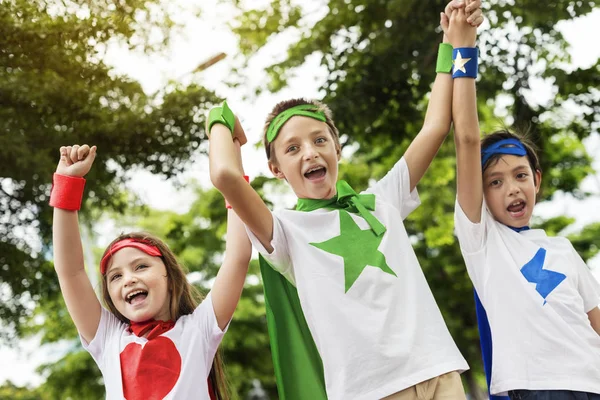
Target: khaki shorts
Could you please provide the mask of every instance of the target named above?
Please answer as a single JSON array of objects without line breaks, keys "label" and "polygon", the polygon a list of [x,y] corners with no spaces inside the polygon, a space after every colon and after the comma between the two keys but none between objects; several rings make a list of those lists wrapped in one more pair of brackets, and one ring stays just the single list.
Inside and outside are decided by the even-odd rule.
[{"label": "khaki shorts", "polygon": [[428,380],[386,397],[382,400],[467,400],[459,373],[454,371]]}]

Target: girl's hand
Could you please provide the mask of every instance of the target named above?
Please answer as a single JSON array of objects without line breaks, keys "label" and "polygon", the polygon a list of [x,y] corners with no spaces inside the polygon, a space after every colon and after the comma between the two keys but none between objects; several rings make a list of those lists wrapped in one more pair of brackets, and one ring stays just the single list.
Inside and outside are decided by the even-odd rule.
[{"label": "girl's hand", "polygon": [[464,9],[454,9],[452,12],[447,32],[447,36],[450,43],[454,48],[465,47],[474,47],[476,43],[476,27],[471,26],[467,21],[467,17],[465,13]]},{"label": "girl's hand", "polygon": [[467,17],[467,21],[473,26],[479,27],[484,22],[484,17],[481,8],[481,0],[451,0],[445,8],[444,13],[441,13],[441,26],[445,34],[447,34],[448,24],[453,10],[463,8]]},{"label": "girl's hand", "polygon": [[76,177],[83,177],[89,172],[96,156],[96,146],[89,147],[88,145],[74,145],[72,146],[64,146],[60,147],[60,159],[56,171],[57,174]]},{"label": "girl's hand", "polygon": [[245,176],[244,172],[241,154],[241,144],[238,138],[236,137],[235,136],[233,140],[236,154],[236,160],[234,161],[237,167],[243,176],[244,174]]},{"label": "girl's hand", "polygon": [[236,117],[235,119],[235,123],[233,135],[234,141],[236,138],[239,142],[240,147],[241,146],[247,143],[247,139],[243,128],[238,118]]}]

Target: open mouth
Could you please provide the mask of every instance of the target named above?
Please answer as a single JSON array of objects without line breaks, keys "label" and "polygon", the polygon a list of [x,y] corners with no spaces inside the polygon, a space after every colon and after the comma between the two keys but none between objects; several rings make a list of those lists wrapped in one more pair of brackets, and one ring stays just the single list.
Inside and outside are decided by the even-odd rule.
[{"label": "open mouth", "polygon": [[129,304],[135,305],[140,303],[145,300],[148,294],[148,292],[143,290],[137,290],[127,295],[126,300]]},{"label": "open mouth", "polygon": [[522,216],[524,213],[525,208],[526,204],[523,200],[519,200],[512,203],[507,207],[507,211],[512,215],[518,217]]},{"label": "open mouth", "polygon": [[321,178],[325,176],[326,172],[326,168],[322,166],[317,166],[308,170],[304,175],[307,179],[312,180],[316,180]]}]

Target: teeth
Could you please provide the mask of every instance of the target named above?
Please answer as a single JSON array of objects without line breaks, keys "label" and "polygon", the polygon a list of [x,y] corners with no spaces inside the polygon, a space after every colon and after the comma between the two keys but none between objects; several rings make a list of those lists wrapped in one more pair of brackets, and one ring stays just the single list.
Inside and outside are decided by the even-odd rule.
[{"label": "teeth", "polygon": [[145,291],[141,290],[136,290],[138,291],[131,292],[131,293],[127,295],[127,300],[129,300],[134,296],[138,294],[145,293]]},{"label": "teeth", "polygon": [[308,173],[324,168],[320,166],[316,166],[318,167],[314,167],[308,170],[306,173]]}]

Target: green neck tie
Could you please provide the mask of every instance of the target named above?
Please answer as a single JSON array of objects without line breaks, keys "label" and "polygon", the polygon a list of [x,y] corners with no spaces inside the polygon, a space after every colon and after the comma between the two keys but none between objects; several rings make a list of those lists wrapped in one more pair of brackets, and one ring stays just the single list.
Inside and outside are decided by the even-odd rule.
[{"label": "green neck tie", "polygon": [[370,212],[375,210],[375,194],[357,194],[345,180],[339,180],[336,185],[337,194],[332,199],[298,199],[296,210],[301,211],[311,211],[322,208],[337,209],[342,209],[351,213],[357,213],[364,218],[376,235],[380,236],[386,232],[385,226]]}]

